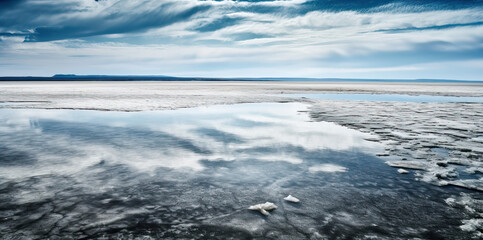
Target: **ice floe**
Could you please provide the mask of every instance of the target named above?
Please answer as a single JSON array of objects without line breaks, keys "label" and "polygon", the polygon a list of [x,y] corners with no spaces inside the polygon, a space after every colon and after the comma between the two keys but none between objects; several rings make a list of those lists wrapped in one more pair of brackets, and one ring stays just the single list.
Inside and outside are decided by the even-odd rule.
[{"label": "ice floe", "polygon": [[450,185],[456,186],[472,190],[476,190],[482,192],[483,192],[483,178],[479,178],[481,179],[467,179],[461,180],[463,179],[458,180],[448,181],[447,184]]},{"label": "ice floe", "polygon": [[[464,231],[467,231],[472,232],[480,229],[483,230],[483,219],[471,219],[467,220],[463,220],[462,222],[465,223],[459,227]],[[477,236],[482,237],[483,237],[483,233],[477,233]]]},{"label": "ice floe", "polygon": [[266,216],[270,215],[269,214],[268,210],[269,211],[276,209],[277,207],[274,203],[268,202],[264,202],[266,203],[253,205],[248,208],[250,210],[258,211],[264,215]]},{"label": "ice floe", "polygon": [[464,171],[471,174],[479,173],[483,173],[483,167],[472,167],[468,168]]},{"label": "ice floe", "polygon": [[401,168],[413,169],[418,170],[427,170],[428,168],[428,167],[427,163],[422,162],[418,161],[387,161],[386,164],[392,167]]},{"label": "ice floe", "polygon": [[283,199],[287,201],[289,202],[298,203],[301,201],[297,198],[292,196],[293,195],[289,195]]},{"label": "ice floe", "polygon": [[403,174],[407,174],[410,172],[404,169],[398,169],[398,171],[397,169],[398,173]]},{"label": "ice floe", "polygon": [[434,165],[429,167],[426,172],[417,172],[416,174],[417,180],[419,180],[437,185],[446,185],[445,183],[452,180],[456,179],[459,175],[455,168],[453,167],[441,167],[437,165]]}]

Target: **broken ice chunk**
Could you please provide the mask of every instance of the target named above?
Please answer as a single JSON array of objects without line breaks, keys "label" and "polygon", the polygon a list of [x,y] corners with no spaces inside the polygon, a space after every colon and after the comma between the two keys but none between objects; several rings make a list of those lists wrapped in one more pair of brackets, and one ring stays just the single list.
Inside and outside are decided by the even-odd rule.
[{"label": "broken ice chunk", "polygon": [[472,190],[476,190],[482,192],[483,192],[483,178],[479,178],[481,179],[470,179],[458,180],[448,181],[448,184],[451,185],[468,189]]},{"label": "broken ice chunk", "polygon": [[471,231],[469,232],[475,231],[479,229],[483,229],[483,219],[471,219],[467,220],[463,220],[462,222],[465,223],[459,227],[464,231]]},{"label": "broken ice chunk", "polygon": [[448,198],[445,200],[446,204],[448,204],[450,206],[454,206],[456,203],[456,199],[452,198]]},{"label": "broken ice chunk", "polygon": [[269,214],[269,212],[268,211],[276,209],[278,207],[273,203],[269,202],[265,202],[267,203],[253,205],[248,208],[249,210],[253,210],[261,212],[263,215],[268,216]]},{"label": "broken ice chunk", "polygon": [[472,174],[479,173],[483,173],[483,167],[470,167],[466,169],[465,168],[465,172]]},{"label": "broken ice chunk", "polygon": [[427,170],[428,167],[426,163],[417,161],[387,161],[386,164],[392,167],[405,168],[410,169],[423,170]]},{"label": "broken ice chunk", "polygon": [[399,168],[401,169],[396,170],[399,172],[397,173],[404,174],[408,174],[409,172],[407,170],[403,169]]},{"label": "broken ice chunk", "polygon": [[299,199],[292,196],[293,195],[289,195],[283,199],[290,202],[297,203],[301,201]]}]

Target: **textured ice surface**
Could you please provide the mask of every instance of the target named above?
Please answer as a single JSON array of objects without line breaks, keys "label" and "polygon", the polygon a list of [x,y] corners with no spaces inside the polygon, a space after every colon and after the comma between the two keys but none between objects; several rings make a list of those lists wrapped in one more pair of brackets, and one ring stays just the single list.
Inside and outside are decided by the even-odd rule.
[{"label": "textured ice surface", "polygon": [[[386,102],[358,101],[312,100],[314,104],[311,110],[311,116],[315,120],[335,122],[345,126],[376,135],[371,141],[384,143],[386,147],[385,153],[377,155],[388,159],[387,164],[393,167],[400,168],[415,169],[415,179],[441,186],[451,186],[460,187],[462,192],[466,189],[483,192],[483,180],[480,169],[483,165],[483,144],[479,140],[483,134],[483,103],[443,103]],[[475,221],[468,221],[466,225],[470,225]],[[477,230],[476,234],[481,234],[481,230]],[[476,211],[483,213],[481,209]]]},{"label": "textured ice surface", "polygon": [[462,224],[460,227],[462,230],[474,233],[475,237],[479,238],[483,237],[483,200],[480,195],[477,195],[473,193],[462,193],[458,196],[452,197],[445,200],[448,205],[460,209],[467,214],[468,219],[462,220]]},{"label": "textured ice surface", "polygon": [[[445,189],[411,180],[412,176],[398,174],[372,153],[382,151],[380,144],[363,139],[372,139],[370,135],[329,123],[309,121],[305,106],[298,104],[245,104],[230,106],[218,106],[158,112],[111,112],[55,110],[0,110],[0,216],[0,235],[7,239],[94,239],[103,238],[122,239],[137,238],[172,239],[177,238],[240,239],[381,238],[385,239],[436,238],[446,237],[456,239],[470,236],[474,233],[460,230],[467,214],[449,205],[443,200],[459,195],[455,189]],[[246,209],[251,205],[268,201],[279,207],[267,217],[261,217],[259,213]],[[347,172],[312,172],[310,168],[329,164],[345,168]],[[292,193],[304,201],[293,205],[282,198]]]},{"label": "textured ice surface", "polygon": [[446,183],[449,185],[451,185],[469,189],[473,190],[477,190],[481,192],[483,192],[483,178],[478,178],[480,179],[471,179],[459,180],[447,181]]},{"label": "textured ice surface", "polygon": [[473,232],[477,232],[476,236],[481,237],[483,237],[483,235],[481,232],[483,229],[483,218],[481,219],[475,219],[463,220],[463,222],[464,224],[460,226],[461,229],[465,231]]},{"label": "textured ice surface", "polygon": [[[447,180],[456,177],[465,178],[472,173],[478,174],[478,169],[483,165],[483,145],[477,140],[483,133],[483,129],[480,123],[483,122],[483,103],[423,103],[351,101],[335,101],[321,100],[312,107],[312,118],[321,120],[337,122],[342,125],[368,132],[377,135],[380,140],[375,140],[386,144],[387,156],[392,156],[388,164],[395,167],[399,167],[426,170],[426,172],[421,174],[427,176],[424,180],[436,183],[440,180]],[[451,165],[465,166],[454,171]],[[450,174],[454,172],[458,174]]]},{"label": "textured ice surface", "polygon": [[418,95],[396,94],[355,94],[351,93],[347,94],[343,93],[333,93],[335,94],[326,93],[318,94],[311,93],[307,94],[285,94],[284,96],[290,97],[305,98],[318,99],[341,100],[371,101],[408,102],[467,102],[483,103],[483,97],[467,97],[445,96]]},{"label": "textured ice surface", "polygon": [[425,162],[417,161],[388,161],[385,163],[392,167],[401,168],[413,169],[420,170],[427,170],[428,167],[426,163]]}]

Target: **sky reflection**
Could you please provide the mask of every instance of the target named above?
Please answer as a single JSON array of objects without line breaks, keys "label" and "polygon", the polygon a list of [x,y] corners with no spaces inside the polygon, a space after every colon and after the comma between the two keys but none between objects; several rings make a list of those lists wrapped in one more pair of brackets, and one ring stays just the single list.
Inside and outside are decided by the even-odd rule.
[{"label": "sky reflection", "polygon": [[72,173],[102,162],[123,164],[141,171],[150,172],[160,167],[179,169],[184,168],[199,171],[205,168],[199,161],[242,161],[247,160],[287,162],[293,164],[300,164],[304,162],[304,152],[327,150],[348,151],[346,150],[371,151],[381,146],[375,143],[363,140],[370,135],[325,122],[311,122],[306,113],[300,112],[306,109],[305,105],[295,104],[243,104],[232,106],[215,106],[167,111],[135,112],[107,112],[95,111],[2,109],[0,120],[0,139],[6,152],[29,156],[34,159],[23,164],[9,164],[0,166],[0,174],[8,178],[58,172]]}]

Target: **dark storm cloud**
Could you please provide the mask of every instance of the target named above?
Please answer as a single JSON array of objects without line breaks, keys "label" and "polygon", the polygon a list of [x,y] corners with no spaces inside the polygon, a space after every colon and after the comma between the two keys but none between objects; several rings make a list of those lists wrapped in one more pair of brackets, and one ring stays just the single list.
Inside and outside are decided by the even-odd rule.
[{"label": "dark storm cloud", "polygon": [[207,6],[197,6],[178,12],[174,14],[167,12],[162,8],[154,9],[148,12],[142,12],[122,15],[115,13],[104,16],[96,16],[94,17],[70,22],[63,26],[57,27],[40,27],[36,28],[34,33],[26,37],[25,41],[49,41],[63,39],[75,38],[92,36],[110,34],[115,34],[137,32],[148,30],[154,28],[161,27],[185,20],[197,13],[206,10]]},{"label": "dark storm cloud", "polygon": [[79,3],[75,2],[67,2],[57,1],[53,2],[47,1],[36,1],[20,0],[18,1],[8,1],[4,2],[0,1],[0,28],[3,28],[9,31],[24,31],[27,29],[32,29],[42,25],[47,25],[54,24],[53,19],[60,14],[72,14],[82,10],[79,7]]},{"label": "dark storm cloud", "polygon": [[1,0],[0,3],[0,8],[12,7],[12,6],[20,3],[24,1],[20,0]]},{"label": "dark storm cloud", "polygon": [[144,8],[142,2],[130,10],[126,8],[130,6],[123,6],[123,3],[116,3],[100,12],[96,12],[82,5],[82,2],[70,1],[65,2],[59,1],[19,1],[18,3],[13,1],[8,1],[1,4],[0,17],[0,30],[7,32],[15,32],[24,31],[32,29],[32,32],[26,36],[25,41],[47,41],[85,37],[109,34],[118,34],[145,31],[151,29],[166,26],[178,22],[185,21],[197,13],[205,11],[210,7],[207,5],[197,5],[185,6],[184,8],[176,6],[176,2],[164,1],[150,7]]},{"label": "dark storm cloud", "polygon": [[2,36],[9,37],[24,36],[28,35],[28,33],[18,33],[4,32],[0,32],[0,37]]},{"label": "dark storm cloud", "polygon": [[[314,11],[326,11],[330,12],[347,11],[365,12],[370,11],[391,11],[395,10],[414,11],[423,11],[420,9],[452,9],[477,7],[482,5],[483,0],[444,0],[417,0],[405,1],[383,0],[368,0],[364,1],[356,0],[345,1],[335,0],[316,0],[297,3],[291,3],[287,1],[260,0],[220,1],[211,2],[207,1],[144,1],[136,2],[103,0],[81,1],[68,0],[64,1],[45,0],[41,1],[25,0],[5,0],[0,2],[0,31],[5,33],[12,32],[29,32],[26,36],[25,41],[47,41],[97,36],[108,34],[119,34],[135,32],[141,32],[156,28],[167,26],[174,23],[188,21],[196,14],[218,6],[228,13],[233,12],[267,13],[290,17],[302,15]],[[207,20],[196,27],[190,29],[200,32],[209,32],[240,24],[245,19],[238,17],[229,17],[225,16]],[[108,6],[100,11],[96,11],[95,5],[103,6],[103,4]]]},{"label": "dark storm cloud", "polygon": [[[303,4],[305,11],[319,10],[332,11],[361,11],[374,10],[374,8],[385,6],[385,5],[394,4],[402,6],[410,6],[422,8],[441,9],[457,9],[471,7],[481,5],[483,4],[483,0],[409,0],[405,1],[399,0],[363,0],[365,1],[357,0],[342,1],[338,0],[314,0],[312,1],[308,1]],[[384,8],[380,9],[383,10]]]}]

